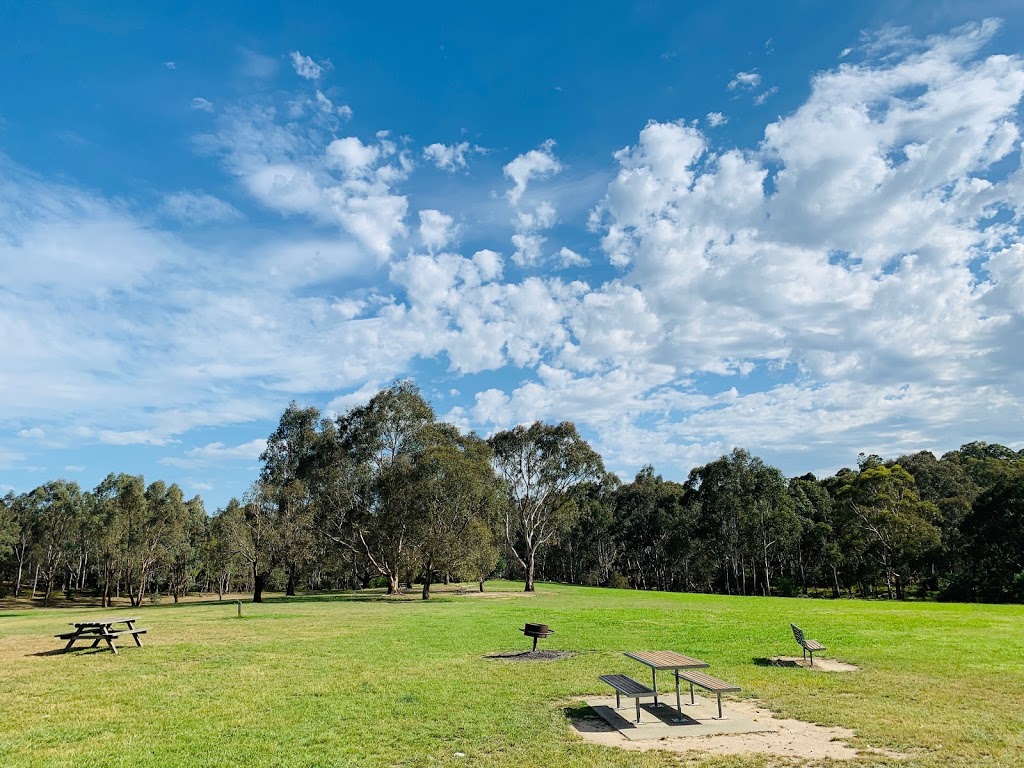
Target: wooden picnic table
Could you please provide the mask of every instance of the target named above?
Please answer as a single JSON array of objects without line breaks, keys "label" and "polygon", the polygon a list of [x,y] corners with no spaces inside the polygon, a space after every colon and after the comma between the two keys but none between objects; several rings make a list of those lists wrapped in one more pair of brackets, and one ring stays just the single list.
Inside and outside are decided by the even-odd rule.
[{"label": "wooden picnic table", "polygon": [[[654,705],[658,706],[658,700],[656,676],[657,672],[669,670],[676,672],[682,669],[695,669],[711,667],[706,662],[671,651],[648,651],[646,652],[624,652],[626,656],[650,667],[652,671],[652,688],[654,692]],[[677,704],[677,709],[679,716],[677,722],[682,719],[680,688],[678,676],[674,674]]]},{"label": "wooden picnic table", "polygon": [[[139,636],[149,631],[144,628],[135,628],[138,617],[108,617],[89,621],[70,622],[76,630],[55,636],[68,641],[64,649],[66,651],[71,649],[75,642],[82,641],[92,641],[91,647],[95,648],[101,641],[105,641],[112,653],[117,654],[114,638],[130,633],[138,647],[143,647]],[[125,624],[125,629],[115,629],[115,625]]]}]

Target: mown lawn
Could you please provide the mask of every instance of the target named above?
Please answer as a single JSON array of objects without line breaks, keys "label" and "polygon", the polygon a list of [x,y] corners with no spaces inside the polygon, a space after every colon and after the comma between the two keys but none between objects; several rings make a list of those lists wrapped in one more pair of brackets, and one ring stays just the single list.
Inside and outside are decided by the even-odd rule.
[{"label": "mown lawn", "polygon": [[[1021,766],[1024,762],[1024,607],[749,598],[664,594],[540,585],[535,597],[518,597],[516,584],[492,584],[488,589],[510,591],[508,598],[478,598],[439,594],[428,603],[363,593],[268,599],[263,605],[244,604],[242,619],[236,618],[234,602],[167,604],[134,609],[25,609],[0,612],[0,766],[478,766],[678,766],[679,755],[627,752],[584,743],[573,733],[566,715],[587,694],[607,694],[597,675],[622,671],[644,679],[644,668],[622,656],[624,650],[675,649],[711,662],[712,673],[743,686],[743,691],[782,715],[855,729],[861,744],[909,752],[903,766]],[[81,651],[52,655],[68,622],[100,613],[138,614],[149,631],[143,650],[122,642],[123,653]],[[860,665],[858,673],[826,674],[756,664],[758,658],[797,652],[787,622],[793,621],[830,647],[827,656]],[[569,660],[527,663],[487,660],[485,654],[529,647],[517,629],[526,621],[546,622],[558,631],[542,647],[576,652]],[[707,758],[706,766],[768,766],[779,760],[752,756]],[[866,757],[847,765],[889,765],[885,758]]]}]

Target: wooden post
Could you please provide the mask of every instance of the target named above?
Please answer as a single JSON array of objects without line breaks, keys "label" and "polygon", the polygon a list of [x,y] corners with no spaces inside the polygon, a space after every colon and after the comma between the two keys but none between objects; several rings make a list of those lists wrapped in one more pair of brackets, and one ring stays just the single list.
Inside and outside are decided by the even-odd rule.
[{"label": "wooden post", "polygon": [[240,600],[236,600],[237,612],[237,617],[241,617],[242,613],[241,614],[242,608],[242,601]]}]

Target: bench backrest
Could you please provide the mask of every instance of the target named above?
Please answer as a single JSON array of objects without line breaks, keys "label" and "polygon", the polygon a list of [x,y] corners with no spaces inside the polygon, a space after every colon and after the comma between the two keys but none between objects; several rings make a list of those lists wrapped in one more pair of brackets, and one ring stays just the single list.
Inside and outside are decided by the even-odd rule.
[{"label": "bench backrest", "polygon": [[795,638],[798,643],[802,646],[804,646],[806,641],[802,630],[794,624],[791,623],[791,627]]}]

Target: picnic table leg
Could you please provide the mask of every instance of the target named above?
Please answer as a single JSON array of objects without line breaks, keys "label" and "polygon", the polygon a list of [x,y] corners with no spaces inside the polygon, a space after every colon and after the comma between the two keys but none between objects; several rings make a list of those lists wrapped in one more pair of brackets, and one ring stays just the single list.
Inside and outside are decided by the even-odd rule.
[{"label": "picnic table leg", "polygon": [[695,706],[694,687],[694,686],[692,682],[690,682],[690,692],[691,700],[690,704]]},{"label": "picnic table leg", "polygon": [[79,634],[75,634],[75,636],[69,638],[68,642],[64,649],[64,651],[70,650],[75,642],[80,636]]},{"label": "picnic table leg", "polygon": [[657,689],[656,676],[656,669],[652,666],[652,690],[654,690],[654,705],[655,707],[659,706]]},{"label": "picnic table leg", "polygon": [[678,673],[679,669],[674,670],[675,684],[675,688],[677,703],[677,710],[679,717],[673,719],[673,722],[682,722],[683,715],[681,707],[680,691],[680,687]]},{"label": "picnic table leg", "polygon": [[[138,647],[142,647],[142,643],[140,638],[138,634],[133,634],[132,636],[137,646]],[[126,624],[129,630],[134,630],[134,622],[128,621]]]},{"label": "picnic table leg", "polygon": [[617,689],[616,692],[616,710],[617,710],[621,708],[620,695],[619,691]]},{"label": "picnic table leg", "polygon": [[96,648],[102,639],[103,638],[98,636],[94,641],[90,648]]}]

